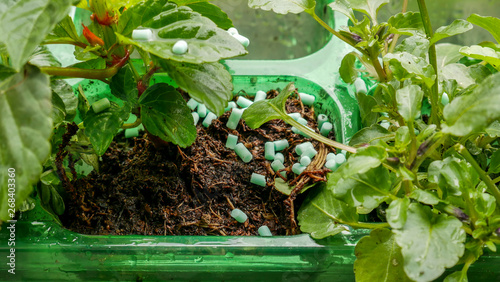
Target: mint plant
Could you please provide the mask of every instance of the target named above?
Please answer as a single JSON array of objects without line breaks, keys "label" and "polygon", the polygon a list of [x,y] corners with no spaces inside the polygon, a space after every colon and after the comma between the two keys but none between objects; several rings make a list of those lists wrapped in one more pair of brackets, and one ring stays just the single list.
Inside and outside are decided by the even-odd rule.
[{"label": "mint plant", "polygon": [[[389,18],[387,22],[378,22],[377,13],[390,0],[338,0],[329,4],[330,8],[347,16],[350,25],[337,31],[325,24],[314,12],[316,2],[312,0],[249,0],[249,6],[282,13],[308,13],[335,36],[353,47],[353,51],[343,58],[339,73],[344,82],[359,84],[359,76],[378,82],[367,94],[360,86],[356,94],[364,127],[350,141],[349,148],[318,139],[326,144],[351,152],[347,162],[334,172],[329,173],[327,183],[308,190],[308,195],[298,214],[301,230],[316,238],[324,238],[352,228],[369,228],[374,230],[358,242],[355,251],[357,258],[354,264],[355,278],[360,281],[430,281],[441,277],[446,269],[457,265],[463,268],[447,276],[444,281],[467,281],[467,270],[487,250],[495,252],[500,241],[500,191],[497,184],[500,180],[498,132],[500,113],[497,106],[500,102],[499,45],[498,19],[473,15],[466,20],[460,19],[434,30],[424,0],[418,0],[419,11],[407,11],[408,0],[403,1],[402,12]],[[472,29],[472,23],[489,31],[497,42],[485,42],[472,46],[461,46],[439,42],[443,39]],[[290,123],[276,101],[271,107],[259,101],[245,111],[244,118],[249,126],[256,127],[263,123],[257,121],[255,115],[265,119],[281,118]],[[381,222],[365,222],[360,220],[364,214],[376,214]]]},{"label": "mint plant", "polygon": [[[120,129],[135,127],[142,123],[149,135],[157,142],[171,142],[182,147],[189,146],[196,139],[196,131],[190,111],[183,97],[173,86],[162,83],[151,85],[150,80],[155,73],[166,72],[178,87],[187,92],[193,99],[206,105],[209,110],[218,115],[222,114],[232,96],[231,76],[219,60],[246,54],[245,48],[225,30],[232,27],[232,22],[220,8],[205,1],[157,0],[125,1],[87,0],[8,0],[0,3],[0,141],[1,145],[0,166],[3,172],[13,167],[16,172],[16,210],[25,203],[32,191],[32,186],[41,179],[38,188],[42,205],[55,214],[62,214],[65,205],[57,188],[61,180],[77,177],[71,167],[77,156],[97,168],[97,160],[106,150]],[[112,94],[118,98],[118,103],[112,102],[96,111],[89,104],[82,90],[76,97],[71,86],[61,78],[81,78],[98,80],[108,84]],[[75,58],[81,62],[63,68],[47,47],[50,43],[75,45]],[[91,12],[91,24],[84,27],[80,35],[68,13],[72,4]],[[0,173],[0,222],[13,217],[13,213],[8,213],[6,173]],[[83,122],[68,135],[70,124],[78,113]],[[182,40],[188,49],[180,53],[175,45]],[[132,124],[125,124],[131,112],[139,118]],[[141,59],[133,61],[129,58],[135,51]],[[65,156],[69,156],[68,169],[62,166]]]}]

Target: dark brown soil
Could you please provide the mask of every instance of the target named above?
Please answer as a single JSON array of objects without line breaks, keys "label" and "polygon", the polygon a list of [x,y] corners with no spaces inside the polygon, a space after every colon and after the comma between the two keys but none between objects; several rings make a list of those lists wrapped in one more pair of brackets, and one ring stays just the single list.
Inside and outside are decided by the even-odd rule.
[{"label": "dark brown soil", "polygon": [[[70,185],[66,185],[67,192],[66,211],[61,219],[64,225],[71,230],[86,234],[122,234],[167,235],[258,235],[257,228],[266,224],[274,235],[284,235],[297,233],[298,229],[290,216],[303,199],[301,194],[295,201],[295,205],[285,204],[288,196],[281,194],[273,186],[275,174],[264,156],[264,142],[287,138],[291,146],[283,151],[289,181],[297,176],[291,172],[291,165],[298,160],[293,150],[295,145],[310,140],[318,149],[319,143],[293,133],[290,126],[279,120],[270,121],[258,129],[252,130],[241,121],[236,131],[228,129],[225,125],[229,116],[229,111],[217,120],[208,128],[204,128],[201,123],[197,126],[198,138],[192,146],[183,149],[171,144],[158,150],[147,137],[128,139],[124,142],[114,143],[103,156],[99,174],[92,172],[88,177],[76,180]],[[253,160],[246,164],[231,150],[224,146],[228,133],[239,135],[239,140],[253,153]],[[313,109],[304,108],[298,100],[289,99],[287,106],[289,112],[302,112],[312,129],[317,127]],[[267,174],[267,187],[261,187],[249,182],[252,172]],[[249,219],[244,223],[239,223],[230,216],[230,211],[235,208],[245,211]],[[268,99],[277,95],[277,91],[269,91]],[[306,174],[302,174],[300,178],[304,181],[310,181]],[[322,177],[326,171],[318,172]]]}]

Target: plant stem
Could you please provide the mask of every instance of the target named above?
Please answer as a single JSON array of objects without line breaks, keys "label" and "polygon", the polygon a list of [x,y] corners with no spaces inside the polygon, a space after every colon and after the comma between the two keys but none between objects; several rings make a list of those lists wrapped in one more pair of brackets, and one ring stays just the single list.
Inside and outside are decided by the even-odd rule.
[{"label": "plant stem", "polygon": [[456,144],[455,147],[458,153],[462,155],[473,167],[479,175],[495,198],[496,200],[497,206],[499,206],[500,208],[500,191],[493,181],[488,175],[479,165],[468,151],[464,146],[460,144]]},{"label": "plant stem", "polygon": [[40,67],[41,71],[47,74],[55,76],[69,77],[80,78],[93,79],[97,79],[101,80],[112,77],[118,72],[119,68],[115,66],[104,69],[86,69],[67,67]]},{"label": "plant stem", "polygon": [[[438,114],[439,104],[439,99],[438,95],[439,91],[438,86],[438,76],[437,61],[436,48],[434,43],[429,48],[428,54],[430,63],[434,69],[435,73],[435,80],[433,85],[430,91],[429,95],[431,102],[431,115],[430,122],[435,124],[440,127]],[[429,40],[433,37],[433,32],[431,23],[427,8],[426,7],[425,0],[418,0],[419,9],[422,20],[426,34]]]},{"label": "plant stem", "polygon": [[386,228],[390,227],[391,226],[387,223],[378,223],[358,222],[351,222],[345,221],[339,218],[337,218],[320,207],[313,203],[312,205],[327,216],[334,220],[334,221],[339,223],[342,224],[348,225],[355,228],[365,228],[369,229]]},{"label": "plant stem", "polygon": [[496,183],[500,182],[500,176],[492,180],[494,182],[492,183]]},{"label": "plant stem", "polygon": [[[348,44],[353,47],[355,47],[355,43],[354,45],[350,40],[339,33],[332,28],[320,18],[319,18],[313,10],[312,12],[306,11],[307,12],[322,26],[331,33],[338,38]],[[364,50],[358,50],[365,54]]]},{"label": "plant stem", "polygon": [[351,153],[356,153],[356,149],[347,145],[334,141],[323,136],[315,132],[296,121],[292,118],[288,116],[286,116],[282,117],[282,119],[289,124],[295,127],[310,137],[318,141],[330,146],[343,150],[347,151]]},{"label": "plant stem", "polygon": [[49,44],[65,44],[72,45],[85,49],[88,45],[82,42],[72,41],[74,40],[68,40],[55,39],[51,40],[46,40],[43,42],[41,43],[46,45]]},{"label": "plant stem", "polygon": [[121,128],[123,129],[127,129],[134,128],[140,125],[142,122],[141,118],[137,118],[135,122],[126,124],[123,124]]},{"label": "plant stem", "polygon": [[387,80],[387,75],[383,67],[382,67],[378,58],[378,56],[372,55],[371,54],[370,58],[375,69],[379,77],[379,82],[386,82]]},{"label": "plant stem", "polygon": [[414,171],[418,171],[419,166],[421,165],[424,160],[428,158],[431,154],[433,154],[436,149],[446,140],[447,136],[448,135],[443,135],[426,150],[425,150],[424,154],[417,158],[414,163],[413,162],[410,168],[410,169]]}]

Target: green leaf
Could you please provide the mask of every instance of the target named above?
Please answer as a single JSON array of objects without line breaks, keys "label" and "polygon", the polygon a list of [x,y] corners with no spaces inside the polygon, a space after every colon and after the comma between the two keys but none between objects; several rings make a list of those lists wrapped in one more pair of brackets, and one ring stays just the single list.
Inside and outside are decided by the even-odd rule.
[{"label": "green leaf", "polygon": [[384,281],[388,282],[397,281],[411,281],[406,275],[403,267],[404,263],[400,247],[395,243],[394,236],[390,230],[386,229],[374,229],[369,235],[362,238],[357,244],[355,248],[355,254],[357,258],[354,264],[354,269],[356,281],[361,282]]},{"label": "green leaf", "polygon": [[500,30],[496,27],[500,26],[500,19],[499,19],[495,17],[484,17],[476,14],[472,14],[466,19],[471,23],[481,27],[485,29],[494,37],[498,44],[499,42],[500,44]]},{"label": "green leaf", "polygon": [[96,59],[92,59],[77,63],[69,66],[70,67],[78,68],[83,69],[105,69],[106,67],[106,61],[102,58],[94,58]]},{"label": "green leaf", "polygon": [[427,54],[430,46],[429,42],[426,38],[418,36],[412,36],[405,39],[395,48],[395,52],[406,52],[418,57],[426,57]]},{"label": "green leaf", "polygon": [[66,111],[64,103],[62,99],[58,95],[53,92],[52,97],[52,118],[54,125],[57,125],[64,121],[64,120],[66,116]]},{"label": "green leaf", "polygon": [[404,120],[408,122],[412,122],[419,116],[422,103],[423,95],[424,94],[421,88],[417,85],[408,85],[396,91],[396,97],[398,110]]},{"label": "green leaf", "polygon": [[364,126],[370,126],[376,123],[378,119],[379,113],[372,111],[372,109],[376,107],[377,103],[376,99],[372,96],[365,94],[361,92],[357,92],[356,96],[359,106],[361,119]]},{"label": "green leaf", "polygon": [[395,141],[394,147],[400,151],[406,151],[411,142],[411,138],[409,132],[409,128],[406,126],[402,126],[396,130]]},{"label": "green leaf", "polygon": [[283,14],[292,13],[296,14],[300,13],[304,11],[308,12],[314,12],[315,4],[316,6],[316,1],[312,0],[249,0],[248,4],[250,8],[254,8],[255,9],[259,8],[268,11],[272,10],[276,13]]},{"label": "green leaf", "polygon": [[392,228],[401,228],[405,225],[407,218],[407,211],[410,204],[410,199],[406,197],[402,198],[399,198],[391,202],[389,206],[386,210],[386,219],[389,224]]},{"label": "green leaf", "polygon": [[428,170],[428,178],[429,182],[438,184],[441,187],[448,187],[452,189],[452,195],[459,195],[462,193],[468,193],[475,190],[476,185],[479,183],[479,177],[477,173],[468,162],[452,157],[448,157],[442,161],[435,161],[430,164]]},{"label": "green leaf", "polygon": [[[162,58],[183,62],[193,63],[216,62],[222,59],[243,55],[247,53],[245,49],[240,42],[223,29],[217,27],[215,23],[186,6],[178,7],[172,3],[166,3],[162,0],[154,1],[150,0],[138,4],[128,9],[122,14],[118,28],[117,38],[121,44],[133,45],[143,50]],[[131,34],[132,30],[140,26],[155,29],[159,38],[153,41],[136,41],[126,37]],[[181,39],[188,43],[188,51],[182,55],[177,55],[172,52],[172,46]]]},{"label": "green leaf", "polygon": [[369,16],[373,20],[371,21],[376,21],[378,12],[381,7],[390,2],[389,0],[349,0],[350,5],[352,9],[363,13]]},{"label": "green leaf", "polygon": [[130,111],[128,108],[121,108],[115,103],[111,101],[111,107],[106,110],[96,114],[92,108],[87,112],[83,122],[85,127],[85,134],[88,136],[96,154],[99,156],[103,155],[106,151],[121,127],[128,118]]},{"label": "green leaf", "polygon": [[488,77],[482,82],[468,95],[464,95],[457,97],[449,104],[445,107],[443,112],[446,122],[443,126],[443,132],[458,136],[465,136],[472,132],[477,132],[483,130],[494,121],[500,119],[500,113],[497,106],[500,102],[500,72]]},{"label": "green leaf", "polygon": [[500,123],[499,121],[495,121],[489,125],[485,130],[488,135],[492,137],[500,137]]},{"label": "green leaf", "polygon": [[448,43],[439,43],[441,44],[436,44],[436,48],[437,66],[438,69],[442,69],[444,67],[449,64],[456,63],[460,60],[463,56],[459,51],[462,46]]},{"label": "green leaf", "polygon": [[490,163],[489,165],[488,172],[489,174],[494,173],[499,173],[500,171],[500,150],[496,150],[491,157]]},{"label": "green leaf", "polygon": [[378,124],[374,124],[369,127],[364,128],[357,132],[355,134],[352,138],[349,143],[350,146],[358,146],[364,144],[368,144],[373,145],[379,142],[380,140],[385,142],[390,140],[394,138],[394,134],[389,132],[388,130]]},{"label": "green leaf", "polygon": [[8,211],[8,168],[15,168],[15,179],[16,189],[15,193],[16,207],[20,206],[32,191],[33,185],[37,182],[42,171],[42,164],[51,152],[49,140],[52,133],[52,122],[51,115],[52,111],[51,100],[51,94],[48,76],[40,72],[38,68],[31,66],[26,66],[24,71],[10,77],[2,82],[0,86],[0,143],[2,148],[0,152],[0,165],[5,172],[0,173],[0,222],[10,219]]},{"label": "green leaf", "polygon": [[380,203],[389,199],[390,199],[390,190],[392,183],[388,169],[382,166],[380,166],[363,171],[363,172],[351,171],[346,175],[345,173],[347,165],[344,165],[342,170],[338,169],[335,173],[331,174],[328,179],[328,188],[333,191],[334,197],[346,203],[350,206],[359,207],[370,210],[378,207]]},{"label": "green leaf", "polygon": [[93,60],[102,59],[97,55],[93,53],[92,52],[92,51],[96,51],[102,48],[100,45],[97,45],[93,47],[92,46],[88,46],[84,49],[79,47],[76,47],[74,53],[75,59],[82,61],[86,61]]},{"label": "green leaf", "polygon": [[192,144],[196,138],[196,129],[191,112],[184,99],[173,87],[163,83],[158,83],[148,88],[141,96],[139,100],[141,107],[141,113],[142,121],[146,129],[152,134],[157,136],[166,141],[171,142],[184,148]]},{"label": "green leaf", "polygon": [[16,72],[17,71],[7,66],[0,64],[0,81],[2,81],[15,74]]},{"label": "green leaf", "polygon": [[358,215],[355,208],[335,198],[330,190],[324,187],[317,187],[309,193],[303,204],[302,204],[298,213],[298,220],[302,232],[310,233],[313,238],[319,239],[334,235],[346,230],[346,227],[339,224],[341,222],[347,224],[351,222],[358,222]]},{"label": "green leaf", "polygon": [[242,117],[250,128],[258,128],[263,124],[271,120],[276,119],[286,119],[285,114],[286,112],[285,107],[286,101],[291,94],[295,91],[295,87],[293,83],[289,83],[280,93],[277,97],[256,102],[253,103],[249,108],[245,110]]},{"label": "green leaf", "polygon": [[80,40],[72,19],[68,14],[63,20],[56,25],[53,31],[49,34],[45,40],[45,43],[55,42],[63,40],[65,41],[69,41],[80,42]]},{"label": "green leaf", "polygon": [[429,191],[422,190],[418,189],[414,189],[410,194],[409,197],[415,200],[428,205],[437,205],[440,201],[440,200],[437,195]]},{"label": "green leaf", "polygon": [[392,229],[397,243],[401,248],[402,253],[404,260],[404,269],[409,278],[416,281],[430,281],[439,277],[446,269],[455,265],[464,253],[465,248],[464,244],[466,236],[465,232],[462,228],[462,224],[457,218],[443,214],[437,215],[432,213],[429,207],[415,203],[411,203],[408,209],[406,223],[401,229]]},{"label": "green leaf", "polygon": [[110,84],[111,93],[116,97],[122,100],[131,102],[133,104],[137,103],[138,95],[137,83],[135,80],[133,72],[129,64],[120,69],[117,74],[112,77]]},{"label": "green leaf", "polygon": [[71,86],[66,81],[62,80],[54,80],[51,82],[52,96],[57,95],[61,100],[64,104],[65,114],[65,121],[71,121],[75,118],[76,114],[76,110],[78,106],[78,100]]},{"label": "green leaf", "polygon": [[[339,71],[341,77],[344,81],[344,82],[352,84],[356,79],[358,76],[357,71],[355,65],[356,59],[356,55],[352,54],[354,53],[350,53],[346,55],[345,55],[341,62],[341,65]],[[336,2],[333,3],[337,3],[337,0]]]},{"label": "green leaf", "polygon": [[434,34],[430,40],[431,45],[445,38],[464,33],[465,32],[472,29],[473,28],[472,24],[466,21],[461,19],[458,19],[454,21],[448,26],[443,26],[437,29],[434,33]]},{"label": "green leaf", "polygon": [[330,7],[330,8],[347,16],[353,23],[357,23],[357,20],[351,7],[351,5],[348,0],[337,0],[327,5]]},{"label": "green leaf", "polygon": [[446,277],[443,281],[446,282],[468,282],[467,274],[462,271],[456,271]]},{"label": "green leaf", "polygon": [[[278,191],[286,195],[290,195],[293,190],[295,187],[296,186],[291,186],[286,182],[282,179],[278,177],[275,178],[274,186]],[[309,189],[316,185],[317,184],[308,184],[310,185],[306,185],[301,189],[299,193],[303,193]]]},{"label": "green leaf", "polygon": [[389,66],[392,71],[394,75],[398,80],[403,81],[407,79],[414,79],[418,82],[422,82],[426,84],[430,88],[434,84],[435,76],[435,72],[432,66],[428,63],[426,59],[416,56],[407,52],[401,52],[399,53],[392,53],[388,54],[384,57],[384,61],[389,62]]},{"label": "green leaf", "polygon": [[78,112],[81,120],[84,120],[87,112],[89,111],[90,107],[90,105],[87,98],[86,97],[84,92],[80,85],[79,84],[78,93]]},{"label": "green leaf", "polygon": [[474,45],[469,47],[464,47],[460,49],[460,53],[465,56],[467,56],[473,58],[482,60],[490,64],[498,70],[500,70],[500,52],[494,50],[494,49],[487,47],[483,47],[478,45]]},{"label": "green leaf", "polygon": [[13,67],[18,71],[25,64],[35,49],[43,40],[50,31],[54,28],[56,24],[67,16],[69,8],[72,4],[73,0],[23,0],[10,7],[5,13],[0,16],[0,42],[5,43],[10,56]]},{"label": "green leaf", "polygon": [[186,5],[194,11],[199,13],[203,16],[208,18],[214,22],[219,28],[226,30],[234,26],[231,20],[228,16],[222,9],[215,5],[207,2],[196,2],[198,3],[193,3]]},{"label": "green leaf", "polygon": [[449,64],[440,69],[439,80],[455,80],[458,84],[458,85],[464,89],[476,83],[475,79],[471,75],[470,68],[462,64],[456,63],[452,63],[454,64]]},{"label": "green leaf", "polygon": [[180,63],[173,61],[160,60],[160,65],[166,70],[168,74],[177,84],[180,88],[189,93],[190,96],[199,102],[205,104],[209,110],[213,112],[218,116],[222,115],[227,104],[233,98],[232,89],[233,91],[232,77],[222,64],[217,62],[213,63],[198,64]]},{"label": "green leaf", "polygon": [[475,203],[474,207],[477,212],[484,218],[488,218],[489,217],[495,212],[496,206],[496,201],[495,197],[487,193],[477,192],[476,192],[474,196]]},{"label": "green leaf", "polygon": [[61,67],[61,64],[54,55],[50,52],[46,46],[38,46],[33,53],[29,59],[28,59],[30,63],[39,67],[50,66]]},{"label": "green leaf", "polygon": [[389,18],[388,23],[390,27],[388,32],[397,34],[408,35],[408,36],[417,35],[425,37],[425,31],[423,23],[421,17],[420,13],[408,12],[404,13],[400,13],[393,16]]}]

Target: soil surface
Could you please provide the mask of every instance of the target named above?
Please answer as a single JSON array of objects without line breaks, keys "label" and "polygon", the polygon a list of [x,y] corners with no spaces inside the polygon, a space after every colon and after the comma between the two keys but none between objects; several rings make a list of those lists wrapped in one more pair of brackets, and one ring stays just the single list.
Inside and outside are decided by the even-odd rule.
[{"label": "soil surface", "polygon": [[[227,112],[207,128],[203,127],[200,121],[197,127],[198,136],[193,146],[183,149],[171,144],[157,149],[145,134],[140,137],[114,142],[102,157],[99,173],[93,172],[64,186],[67,191],[66,210],[61,220],[68,229],[79,233],[100,235],[107,234],[178,235],[258,235],[257,228],[266,224],[274,235],[286,235],[299,233],[299,229],[293,219],[305,195],[290,198],[274,189],[274,180],[277,176],[264,156],[264,142],[287,138],[290,147],[282,151],[287,169],[287,178],[297,184],[302,183],[306,184],[323,179],[327,169],[321,169],[324,163],[319,157],[316,167],[310,165],[307,170],[311,173],[304,173],[297,177],[291,170],[291,165],[299,160],[294,151],[295,145],[309,140],[324,155],[333,150],[292,132],[290,126],[280,120],[273,120],[253,131],[241,121],[236,130],[228,129],[225,125],[231,112]],[[224,146],[229,133],[237,135],[239,139],[252,153],[254,159],[246,164],[231,150]],[[311,128],[317,128],[313,109],[306,107],[297,99],[288,99],[287,112],[301,112]],[[252,172],[266,174],[267,186],[263,187],[249,183]],[[229,214],[236,207],[247,214],[248,220],[244,223],[238,223]],[[276,97],[278,91],[268,91],[268,98]],[[329,137],[333,139],[333,131]]]}]

